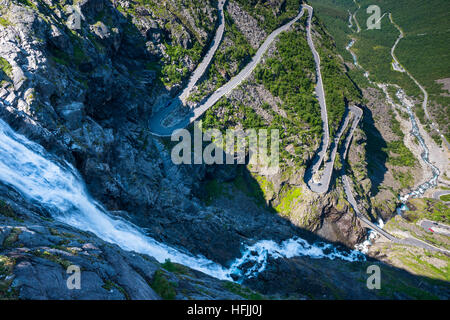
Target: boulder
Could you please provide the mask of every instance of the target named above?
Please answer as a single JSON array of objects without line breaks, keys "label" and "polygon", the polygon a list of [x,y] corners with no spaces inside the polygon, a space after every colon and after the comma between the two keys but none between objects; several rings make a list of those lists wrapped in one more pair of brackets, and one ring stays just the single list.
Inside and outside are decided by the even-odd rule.
[{"label": "boulder", "polygon": [[65,52],[70,55],[73,54],[73,48],[71,43],[70,40],[67,35],[59,30],[55,25],[51,25],[51,30],[50,32],[49,39],[52,45],[53,45],[58,49]]},{"label": "boulder", "polygon": [[66,122],[67,127],[71,130],[78,128],[79,128],[84,120],[84,110],[85,108],[83,103],[79,102],[74,102],[69,104],[68,104],[58,108],[58,110],[60,115]]}]

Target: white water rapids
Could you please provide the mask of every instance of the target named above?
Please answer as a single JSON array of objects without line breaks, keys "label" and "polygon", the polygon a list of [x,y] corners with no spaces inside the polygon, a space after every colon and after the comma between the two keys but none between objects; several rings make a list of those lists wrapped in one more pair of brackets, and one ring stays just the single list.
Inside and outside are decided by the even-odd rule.
[{"label": "white water rapids", "polygon": [[430,162],[429,157],[429,150],[420,132],[418,124],[412,108],[414,104],[407,99],[402,89],[399,89],[396,94],[402,104],[406,109],[409,115],[412,126],[410,133],[416,137],[422,149],[421,157],[424,162],[429,166],[432,172],[432,177],[427,181],[418,186],[415,190],[399,198],[404,203],[411,197],[416,197],[423,196],[425,191],[436,186],[437,182],[440,172],[438,168]]},{"label": "white water rapids", "polygon": [[[419,128],[413,109],[414,103],[408,99],[403,89],[396,85],[397,89],[396,96],[399,100],[402,106],[397,105],[390,96],[386,84],[377,83],[376,85],[385,93],[387,102],[394,107],[406,109],[410,119],[411,125],[411,129],[410,134],[416,138],[422,149],[421,158],[432,171],[432,177],[407,194],[398,197],[402,204],[396,209],[397,215],[408,209],[405,203],[411,197],[418,197],[424,195],[425,191],[436,186],[440,172],[438,168],[429,161],[429,150],[420,132]],[[393,70],[404,73],[406,71],[400,64],[394,54],[395,48],[399,42],[403,37],[403,33],[399,27],[395,25],[390,14],[390,22],[399,30],[400,34],[391,49],[391,55],[393,60],[392,65]],[[364,71],[364,75],[372,85],[373,83],[369,78],[369,73],[360,66],[357,61],[357,57],[351,49],[355,43],[356,39],[351,39],[345,49],[352,55],[355,66],[360,68]],[[413,77],[408,72],[407,75],[422,89],[423,89]],[[427,98],[425,93],[423,110],[426,112],[426,102]],[[369,233],[369,241],[371,236]],[[361,244],[363,248],[365,244]],[[364,248],[362,252],[366,252]]]},{"label": "white water rapids", "polygon": [[314,258],[342,259],[348,261],[366,260],[361,252],[337,249],[333,245],[321,242],[313,244],[299,238],[288,239],[280,244],[270,240],[261,240],[250,246],[245,247],[241,258],[236,259],[228,269],[202,256],[195,256],[159,242],[146,235],[142,230],[127,221],[111,217],[105,209],[90,196],[77,170],[67,162],[60,162],[47,152],[41,146],[14,132],[4,121],[0,119],[0,180],[20,192],[23,196],[48,210],[55,219],[84,231],[90,231],[105,241],[119,245],[123,249],[149,255],[155,257],[158,261],[163,262],[167,259],[190,267],[220,279],[232,280],[232,275],[240,279],[256,276],[260,272],[264,270],[270,257],[275,259],[283,257],[308,256]]}]

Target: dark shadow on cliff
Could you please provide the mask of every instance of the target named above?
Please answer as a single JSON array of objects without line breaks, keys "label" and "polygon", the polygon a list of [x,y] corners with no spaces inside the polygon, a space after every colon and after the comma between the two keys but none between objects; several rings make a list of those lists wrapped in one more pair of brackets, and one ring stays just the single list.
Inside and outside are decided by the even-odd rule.
[{"label": "dark shadow on cliff", "polygon": [[364,113],[362,121],[362,128],[365,133],[367,138],[366,149],[368,168],[368,176],[371,181],[371,190],[372,196],[376,196],[379,191],[379,187],[382,183],[384,179],[384,176],[387,171],[386,163],[388,159],[388,154],[384,151],[387,145],[381,134],[375,125],[375,122],[373,118],[372,111],[368,108],[364,106]]},{"label": "dark shadow on cliff", "polygon": [[[244,244],[251,244],[259,240],[272,240],[278,243],[293,237],[300,237],[311,243],[328,242],[311,232],[293,225],[288,219],[275,214],[273,208],[265,204],[263,192],[249,171],[243,166],[228,166],[220,175],[219,184],[229,183],[232,190],[236,189],[240,192],[231,193],[231,199],[224,194],[224,190],[208,182],[218,178],[217,168],[210,168],[200,165],[186,167],[193,172],[207,170],[206,174],[199,182],[200,186],[192,196],[200,199],[205,203],[202,208],[187,207],[186,211],[192,210],[193,217],[177,217],[173,220],[164,219],[163,215],[175,214],[169,210],[156,217],[160,223],[147,233],[156,239],[190,251],[194,254],[201,254],[224,265],[229,265],[234,258],[239,258]],[[121,126],[127,123],[124,119],[134,123],[139,123],[148,119],[147,110],[138,108],[130,111],[122,108],[126,101],[124,93],[113,96],[106,106],[95,100],[95,78],[89,77],[90,72],[97,66],[92,62],[79,64],[80,71],[86,74],[87,84],[90,88],[85,101],[88,114],[98,121],[107,123],[111,126]],[[267,272],[258,277],[260,285],[267,284],[276,288],[276,284],[291,283],[295,290],[308,290],[309,285],[329,270],[319,264],[324,262],[325,266],[329,261],[304,258],[310,269],[310,273],[303,273],[304,266],[297,264],[278,267],[276,274],[271,274],[272,263]],[[126,71],[131,73],[140,71],[145,61],[150,62],[155,61],[145,53],[145,39],[131,21],[127,18],[128,37],[124,41],[129,44],[127,53],[122,56],[120,48],[115,60],[126,66]],[[133,222],[143,222],[140,226],[144,228],[154,227],[145,223],[148,215],[154,212],[135,210],[126,206],[124,199],[120,209],[130,210]],[[225,197],[225,205],[229,205],[227,215],[209,210],[209,201],[220,200]],[[340,268],[352,269],[355,264],[346,262],[336,263],[337,259],[330,267],[344,278],[347,271]],[[109,200],[103,198],[94,181],[85,176],[86,183],[91,192],[102,202]],[[321,282],[312,294],[315,299],[321,292],[333,292],[332,284]],[[48,132],[35,131],[22,132],[32,139],[41,141]],[[82,171],[85,159],[83,155],[73,155],[77,168]],[[54,152],[65,149],[55,145],[50,138],[43,146]],[[202,192],[218,191],[223,197],[218,197],[213,193],[203,198]],[[160,91],[172,97],[177,93]],[[24,119],[14,118],[8,122],[24,121]],[[349,250],[340,244],[333,244],[343,250]],[[276,261],[275,265],[290,260],[282,259]],[[369,126],[375,128],[370,116]],[[375,151],[383,149],[382,145],[376,147]],[[303,280],[302,284],[296,284],[299,279]],[[249,285],[257,287],[257,284],[252,284],[250,280]],[[57,103],[58,97],[54,97],[54,103]],[[155,87],[159,85],[156,77]],[[16,122],[15,129],[20,126]],[[230,173],[226,170],[236,171]]]}]

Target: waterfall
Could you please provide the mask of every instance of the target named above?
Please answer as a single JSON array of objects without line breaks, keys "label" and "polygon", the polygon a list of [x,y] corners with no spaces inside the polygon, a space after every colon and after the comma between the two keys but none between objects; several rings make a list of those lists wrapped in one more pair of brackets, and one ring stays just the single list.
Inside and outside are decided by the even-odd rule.
[{"label": "waterfall", "polygon": [[231,274],[241,279],[255,276],[266,268],[269,257],[276,259],[281,257],[290,258],[296,256],[307,256],[314,258],[340,259],[347,261],[365,260],[365,256],[359,252],[353,250],[339,249],[331,244],[322,242],[311,244],[304,239],[296,238],[289,239],[279,244],[271,240],[261,240],[243,250],[242,257],[235,260],[228,269],[202,256],[195,256],[189,253],[158,242],[145,234],[141,229],[127,221],[111,217],[103,207],[90,196],[82,179],[76,169],[71,164],[56,159],[41,146],[14,132],[4,121],[0,119],[0,180],[4,183],[13,187],[29,200],[45,208],[57,220],[82,230],[91,232],[105,241],[119,245],[122,249],[150,255],[162,263],[167,259],[203,272],[219,279],[232,280]]},{"label": "waterfall", "polygon": [[147,254],[162,262],[168,259],[174,262],[180,263],[220,279],[230,279],[227,270],[221,266],[201,256],[194,256],[163,244],[147,236],[137,227],[126,221],[110,217],[106,210],[90,196],[80,176],[74,167],[65,161],[60,163],[50,160],[54,158],[46,152],[43,147],[14,132],[4,121],[0,119],[0,180],[16,189],[29,200],[39,204],[50,212],[53,218],[57,220],[82,230],[92,232],[105,241],[116,244],[126,250]]}]

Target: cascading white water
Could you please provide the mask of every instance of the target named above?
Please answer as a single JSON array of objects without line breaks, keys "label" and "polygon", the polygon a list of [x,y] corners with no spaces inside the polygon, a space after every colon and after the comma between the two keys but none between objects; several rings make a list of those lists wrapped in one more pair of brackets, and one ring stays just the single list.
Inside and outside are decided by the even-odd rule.
[{"label": "cascading white water", "polygon": [[201,256],[193,256],[170,247],[144,235],[137,227],[128,222],[110,217],[102,206],[90,197],[81,178],[75,169],[66,162],[59,164],[50,160],[51,156],[39,145],[14,132],[4,121],[0,119],[0,180],[16,189],[29,199],[38,203],[50,211],[55,219],[83,230],[92,232],[104,240],[116,244],[127,250],[148,254],[163,262],[167,259],[187,265],[192,268],[203,272],[220,279],[230,279],[228,271],[219,265]]},{"label": "cascading white water", "polygon": [[238,278],[238,282],[245,278],[251,278],[255,276],[266,268],[269,261],[269,257],[274,259],[283,258],[290,258],[304,256],[317,259],[325,258],[333,260],[337,258],[348,262],[363,261],[367,260],[362,252],[355,250],[343,251],[328,243],[320,242],[311,245],[306,240],[299,238],[293,238],[283,241],[280,245],[271,240],[262,240],[250,246],[246,246],[246,249],[241,258],[235,260],[230,269],[232,274]]},{"label": "cascading white water", "polygon": [[[406,96],[405,92],[401,88],[397,86],[398,89],[396,93],[397,98],[399,99],[403,107],[407,110],[411,123],[412,128],[410,134],[416,137],[422,149],[421,158],[430,168],[432,172],[432,177],[428,180],[409,193],[403,196],[399,196],[399,200],[403,203],[396,209],[397,214],[401,214],[401,212],[407,210],[405,203],[411,197],[416,197],[423,196],[426,190],[436,186],[440,172],[438,168],[429,161],[429,150],[420,132],[418,124],[412,108],[414,105]],[[394,54],[394,50],[398,43],[403,37],[402,31],[396,25],[400,32],[399,36],[391,49],[391,55],[393,59],[392,67],[396,71],[404,73],[406,71],[397,60]],[[362,68],[362,67],[358,65],[356,55],[351,51],[351,47],[354,45],[355,41],[353,38],[346,47],[346,50],[352,55],[355,66]],[[389,95],[386,84],[376,84],[382,89],[386,96],[388,103],[394,106],[396,105],[393,100]],[[372,82],[369,78],[369,73],[363,69],[365,78],[366,77],[371,84]],[[408,72],[408,76],[410,77],[420,86]],[[393,24],[391,15],[390,19]]]},{"label": "cascading white water", "polygon": [[110,217],[105,209],[90,196],[81,178],[75,168],[66,162],[60,162],[45,151],[43,147],[14,132],[4,121],[0,119],[0,180],[4,183],[13,187],[30,200],[35,202],[49,211],[55,219],[83,230],[92,232],[105,241],[116,244],[126,250],[147,254],[154,257],[161,263],[167,259],[190,267],[220,279],[232,280],[231,275],[237,275],[241,280],[245,277],[252,277],[264,270],[270,257],[276,259],[281,257],[308,256],[314,258],[342,259],[348,261],[365,260],[365,256],[359,252],[350,250],[340,250],[332,245],[321,242],[312,245],[300,238],[289,239],[280,244],[270,240],[262,240],[251,246],[246,247],[241,258],[236,259],[228,270],[202,256],[194,256],[190,254],[158,242],[150,237],[146,236],[142,230],[127,221]]},{"label": "cascading white water", "polygon": [[399,198],[404,203],[411,197],[415,197],[422,196],[425,192],[427,190],[437,185],[437,180],[440,174],[440,170],[429,161],[429,150],[420,132],[414,113],[412,109],[413,103],[408,100],[402,89],[399,89],[396,94],[400,100],[402,104],[406,109],[409,115],[412,126],[410,133],[416,137],[423,151],[421,155],[422,160],[431,168],[432,173],[432,177],[427,181],[419,186],[411,192]]}]

